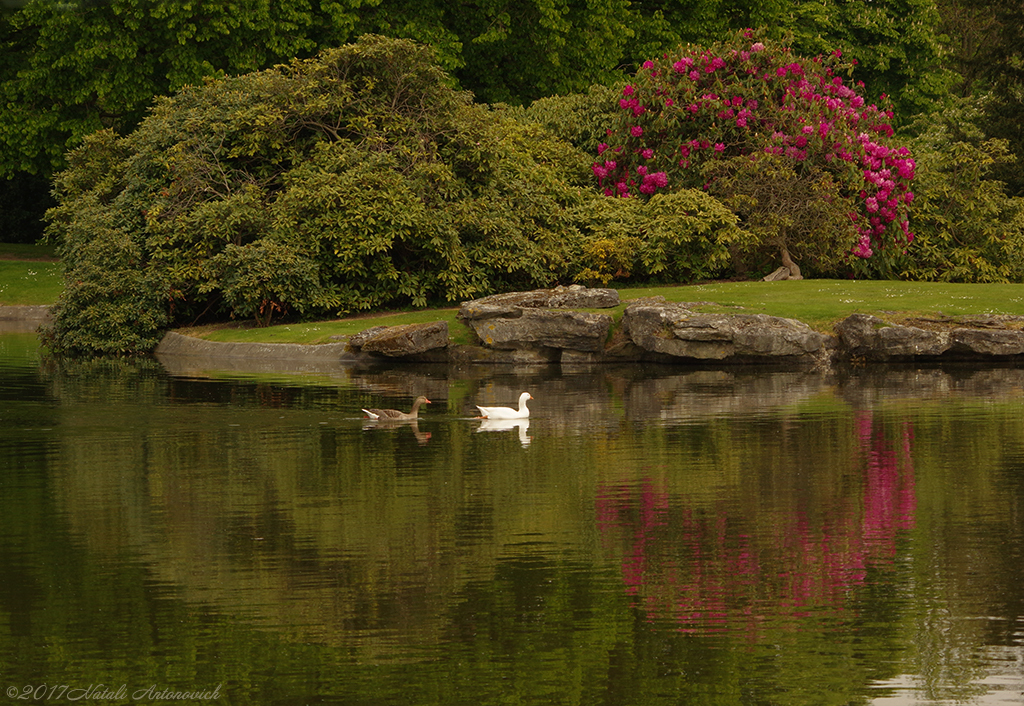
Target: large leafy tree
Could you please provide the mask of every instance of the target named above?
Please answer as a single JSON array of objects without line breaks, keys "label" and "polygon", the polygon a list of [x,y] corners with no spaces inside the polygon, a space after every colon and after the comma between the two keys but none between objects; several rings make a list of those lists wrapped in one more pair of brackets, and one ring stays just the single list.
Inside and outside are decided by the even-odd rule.
[{"label": "large leafy tree", "polygon": [[243,11],[233,2],[180,3],[157,0],[122,0],[54,2],[30,0],[16,11],[0,14],[0,51],[6,60],[0,66],[0,173],[24,172],[46,174],[63,165],[66,151],[80,143],[84,136],[106,127],[122,133],[138,123],[155,96],[166,95],[212,75],[242,73],[313,53],[322,42],[345,40],[356,26],[359,0],[295,0],[286,4],[264,0],[246,3]]},{"label": "large leafy tree", "polygon": [[1024,195],[1024,177],[1020,165],[1024,163],[1024,5],[1018,0],[984,0],[968,3],[957,0],[943,0],[941,5],[944,27],[951,41],[952,57],[961,76],[960,92],[962,96],[978,95],[985,114],[980,123],[989,137],[1005,140],[1014,158],[994,167],[992,174],[1005,182],[1009,191],[1017,195]]},{"label": "large leafy tree", "polygon": [[262,323],[286,310],[312,315],[463,299],[501,289],[547,285],[568,273],[576,230],[566,214],[592,192],[560,178],[575,159],[580,183],[586,176],[585,157],[538,128],[503,119],[453,89],[427,49],[408,41],[366,36],[361,41],[268,70],[210,82],[161,101],[134,132],[121,138],[108,129],[90,135],[55,179],[59,204],[50,212],[51,230],[66,266],[66,283],[48,339],[55,350],[70,353],[131,353],[151,349],[164,326],[185,323],[208,314],[253,318]]},{"label": "large leafy tree", "polygon": [[510,3],[505,0],[477,0],[473,2],[452,2],[448,0],[386,0],[365,12],[363,28],[390,36],[406,37],[433,45],[439,52],[439,60],[480,102],[521,104],[546,96],[582,91],[592,84],[607,82],[616,76],[636,32],[634,26],[637,16],[628,0],[571,0],[564,2],[537,0]]},{"label": "large leafy tree", "polygon": [[806,56],[827,55],[838,50],[848,59],[856,62],[853,79],[865,82],[865,93],[873,102],[885,93],[894,101],[897,115],[908,116],[932,110],[947,90],[951,76],[944,65],[938,29],[940,18],[935,0],[849,0],[837,3],[813,0],[638,0],[631,4],[637,36],[630,46],[630,57],[637,65],[681,43],[712,45],[737,30],[759,27],[769,38],[787,41],[796,51]]},{"label": "large leafy tree", "polygon": [[781,43],[762,41],[750,31],[709,47],[688,46],[645,64],[633,82],[623,89],[619,117],[608,130],[609,142],[598,146],[599,159],[592,168],[607,196],[643,198],[684,187],[705,189],[741,215],[754,238],[745,246],[754,251],[779,250],[787,267],[794,270],[789,251],[798,251],[818,274],[832,274],[849,265],[861,274],[890,274],[912,239],[906,214],[913,195],[909,188],[916,168],[908,149],[893,142],[892,112],[868,102],[843,80],[839,51],[829,57],[803,58]]}]

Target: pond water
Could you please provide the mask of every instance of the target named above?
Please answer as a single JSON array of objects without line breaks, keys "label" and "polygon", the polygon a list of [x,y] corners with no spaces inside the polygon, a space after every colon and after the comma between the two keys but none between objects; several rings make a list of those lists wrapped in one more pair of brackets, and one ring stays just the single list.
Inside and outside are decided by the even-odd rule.
[{"label": "pond water", "polygon": [[[861,369],[838,374],[632,366],[581,369],[315,368],[287,372],[234,362],[234,370],[187,361],[63,362],[41,360],[31,333],[0,335],[0,671],[7,702],[160,703],[192,694],[187,703],[291,704],[1022,704],[1024,686],[1024,370],[1013,368]],[[512,405],[524,389],[534,395],[529,422],[489,426],[473,418],[473,403]],[[418,423],[389,427],[362,420],[361,407],[407,407],[418,393],[431,398]]]}]

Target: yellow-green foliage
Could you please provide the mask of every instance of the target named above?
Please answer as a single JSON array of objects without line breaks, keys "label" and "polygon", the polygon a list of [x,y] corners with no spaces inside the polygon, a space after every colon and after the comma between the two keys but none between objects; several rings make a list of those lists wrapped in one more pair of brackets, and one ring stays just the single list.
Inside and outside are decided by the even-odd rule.
[{"label": "yellow-green foliage", "polygon": [[992,169],[1000,163],[1014,160],[1004,141],[992,140],[978,143],[950,140],[942,129],[924,134],[916,149],[920,166],[911,223],[915,236],[911,249],[912,261],[904,273],[908,278],[930,281],[955,282],[1024,282],[1024,199],[1005,196],[1003,183],[989,178]]},{"label": "yellow-green foliage", "polygon": [[729,263],[730,247],[741,235],[736,216],[717,200],[698,190],[685,189],[671,193],[659,194],[647,201],[605,198],[588,204],[586,218],[579,218],[587,235],[581,260],[582,268],[576,276],[578,282],[608,284],[610,280],[652,282],[683,282],[707,279],[720,275]]}]

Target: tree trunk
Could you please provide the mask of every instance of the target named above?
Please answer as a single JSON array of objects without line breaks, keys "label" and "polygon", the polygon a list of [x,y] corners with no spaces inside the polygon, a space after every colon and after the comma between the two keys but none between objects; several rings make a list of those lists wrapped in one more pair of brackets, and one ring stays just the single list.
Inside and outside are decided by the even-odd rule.
[{"label": "tree trunk", "polygon": [[784,267],[786,267],[789,271],[788,279],[797,280],[803,279],[799,267],[791,258],[788,250],[785,246],[781,246],[781,259]]}]

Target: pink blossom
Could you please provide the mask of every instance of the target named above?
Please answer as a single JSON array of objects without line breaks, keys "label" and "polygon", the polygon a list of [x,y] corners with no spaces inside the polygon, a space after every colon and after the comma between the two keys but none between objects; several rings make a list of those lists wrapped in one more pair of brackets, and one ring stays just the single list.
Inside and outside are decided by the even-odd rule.
[{"label": "pink blossom", "polygon": [[635,90],[633,86],[632,85],[629,85],[625,86],[622,92],[624,96],[632,96]]},{"label": "pink blossom", "polygon": [[599,143],[597,147],[598,156],[602,154],[608,149],[608,145],[605,143]]},{"label": "pink blossom", "polygon": [[897,164],[897,172],[901,178],[909,180],[914,178],[916,164],[913,159],[907,158],[908,159],[900,160]]},{"label": "pink blossom", "polygon": [[713,146],[715,151],[720,153],[724,151],[725,147],[726,146],[722,143],[717,143]]},{"label": "pink blossom", "polygon": [[653,149],[649,148],[643,150],[641,154],[644,159],[652,159],[654,155]]},{"label": "pink blossom", "polygon": [[751,51],[755,53],[763,51],[765,47],[762,42],[755,42],[751,47]]},{"label": "pink blossom", "polygon": [[693,62],[689,57],[685,57],[678,61],[673,64],[673,68],[675,72],[681,74],[686,73],[688,69],[692,66]]},{"label": "pink blossom", "polygon": [[635,125],[630,128],[630,132],[633,137],[638,137],[642,136],[643,132],[643,128],[639,125]]}]

